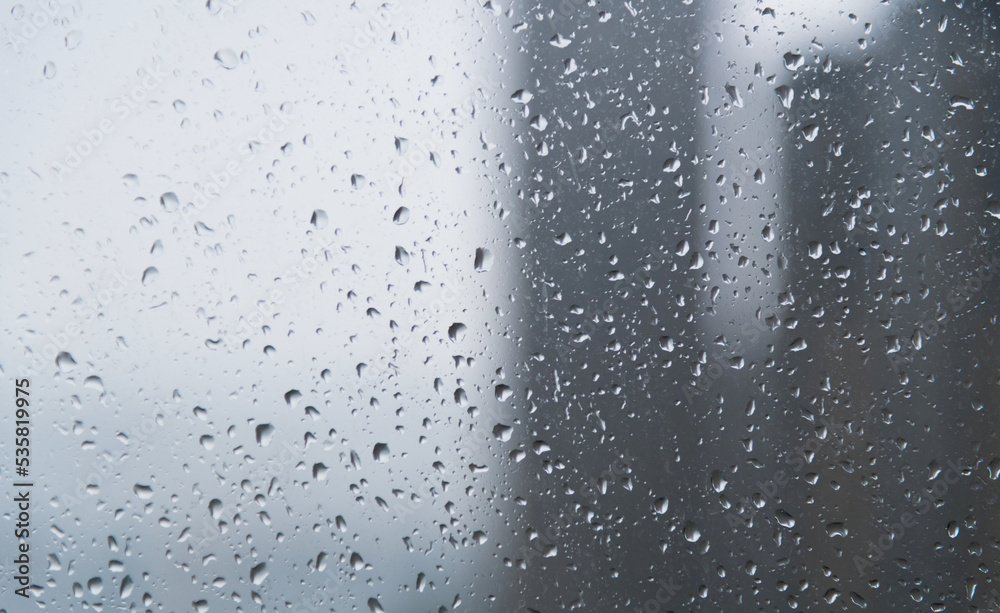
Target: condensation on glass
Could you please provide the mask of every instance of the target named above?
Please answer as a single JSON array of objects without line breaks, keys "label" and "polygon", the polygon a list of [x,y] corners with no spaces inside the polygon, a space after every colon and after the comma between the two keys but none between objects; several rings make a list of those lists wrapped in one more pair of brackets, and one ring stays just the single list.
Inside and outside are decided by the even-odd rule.
[{"label": "condensation on glass", "polygon": [[[997,6],[981,1],[762,2],[599,0],[281,3],[240,0],[97,6],[58,0],[14,5],[4,13],[5,147],[0,163],[0,200],[3,204],[3,375],[33,381],[32,602],[51,610],[339,612],[450,611],[1000,611],[998,535],[998,334]],[[3,528],[3,582],[11,586],[15,536]],[[30,606],[6,587],[7,611]],[[13,462],[12,442],[4,438],[2,475]],[[10,526],[15,493],[7,488],[4,520]]]}]

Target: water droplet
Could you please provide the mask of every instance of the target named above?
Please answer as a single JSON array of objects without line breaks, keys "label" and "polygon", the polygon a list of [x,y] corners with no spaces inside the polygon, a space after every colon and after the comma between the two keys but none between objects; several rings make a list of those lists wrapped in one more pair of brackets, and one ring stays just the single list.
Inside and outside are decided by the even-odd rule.
[{"label": "water droplet", "polygon": [[655,512],[661,515],[667,512],[669,506],[669,502],[667,498],[663,497],[660,497],[654,500],[653,507]]},{"label": "water droplet", "polygon": [[73,30],[68,32],[64,38],[64,42],[66,49],[71,50],[76,49],[82,42],[82,33],[78,30]]},{"label": "water droplet", "polygon": [[723,492],[727,486],[728,482],[721,471],[715,469],[711,476],[712,486],[715,491],[719,493]]},{"label": "water droplet", "polygon": [[794,101],[795,94],[794,89],[785,85],[783,85],[776,88],[775,91],[782,105],[785,109],[789,109]]},{"label": "water droplet", "polygon": [[525,104],[529,102],[533,97],[532,93],[524,89],[520,89],[515,91],[511,98],[514,102],[521,104]]},{"label": "water droplet", "polygon": [[179,208],[179,202],[178,198],[174,192],[166,192],[160,196],[160,204],[164,211],[168,213],[175,213]]},{"label": "water droplet", "polygon": [[267,577],[269,573],[266,563],[260,563],[250,569],[250,576],[251,582],[255,585],[261,585]]},{"label": "water droplet", "polygon": [[474,267],[477,272],[488,272],[492,267],[494,261],[494,257],[491,251],[485,248],[477,248],[474,261]]},{"label": "water droplet", "polygon": [[951,96],[950,103],[951,108],[963,108],[969,110],[974,109],[974,104],[973,100],[963,96],[956,96]]},{"label": "water droplet", "polygon": [[97,376],[88,376],[84,381],[84,387],[90,389],[97,391],[103,394],[105,390],[102,379]]},{"label": "water droplet", "polygon": [[357,552],[353,552],[350,559],[350,563],[351,567],[355,570],[364,570],[365,564],[361,556]]},{"label": "water droplet", "polygon": [[147,286],[155,282],[159,275],[159,272],[157,268],[151,266],[144,270],[142,276],[141,281],[144,286]]},{"label": "water droplet", "polygon": [[685,525],[683,531],[684,538],[689,542],[694,543],[701,539],[701,532],[692,522],[688,521]]},{"label": "water droplet", "polygon": [[284,398],[286,403],[288,407],[293,409],[297,407],[303,395],[296,389],[292,389],[285,393]]},{"label": "water droplet", "polygon": [[497,400],[501,401],[505,401],[509,399],[513,394],[512,390],[509,386],[502,384],[495,386],[495,396]]},{"label": "water droplet", "polygon": [[792,52],[787,52],[783,57],[785,67],[790,71],[796,71],[805,64],[803,56]]},{"label": "water droplet", "polygon": [[313,211],[310,221],[311,225],[318,229],[322,229],[328,226],[328,215],[323,209],[317,209]]},{"label": "water droplet", "polygon": [[549,41],[552,46],[562,49],[570,45],[572,41],[557,33]]},{"label": "water droplet", "polygon": [[386,463],[389,459],[390,453],[389,446],[385,443],[376,443],[373,449],[373,457],[376,462],[381,463]]},{"label": "water droplet", "polygon": [[269,445],[275,430],[271,424],[258,424],[255,429],[256,441],[262,447],[266,447]]},{"label": "water droplet", "polygon": [[448,332],[449,339],[453,342],[459,342],[463,340],[467,333],[468,329],[466,325],[462,323],[454,323],[449,327]]},{"label": "water droplet", "polygon": [[840,522],[835,522],[827,524],[827,532],[830,537],[846,537],[848,534],[848,528],[844,523]]},{"label": "water droplet", "polygon": [[775,512],[775,517],[777,522],[782,526],[788,528],[794,527],[795,523],[795,519],[788,513],[782,509],[777,509]]},{"label": "water droplet", "polygon": [[100,594],[103,590],[103,583],[102,579],[98,577],[94,577],[87,582],[87,586],[90,592],[95,596]]},{"label": "water droplet", "polygon": [[513,432],[513,427],[502,424],[496,424],[492,431],[495,438],[503,442],[509,441],[511,437]]},{"label": "water droplet", "polygon": [[151,486],[142,484],[135,484],[133,488],[134,493],[142,500],[147,500],[153,497],[153,490]]},{"label": "water droplet", "polygon": [[991,480],[997,480],[1000,475],[1000,458],[995,458],[991,460],[988,466],[988,473]]},{"label": "water droplet", "polygon": [[60,352],[57,356],[55,362],[61,372],[68,372],[73,370],[77,364],[72,355],[67,352]]},{"label": "water droplet", "polygon": [[725,84],[725,90],[729,96],[732,103],[734,107],[743,108],[744,104],[743,100],[737,87],[730,84]]},{"label": "water droplet", "polygon": [[219,65],[228,70],[235,69],[239,63],[239,59],[236,53],[230,48],[219,49],[215,54],[214,58],[218,63]]},{"label": "water droplet", "polygon": [[398,208],[394,214],[393,218],[393,222],[399,225],[404,225],[408,220],[410,215],[410,211],[407,207],[403,206]]}]

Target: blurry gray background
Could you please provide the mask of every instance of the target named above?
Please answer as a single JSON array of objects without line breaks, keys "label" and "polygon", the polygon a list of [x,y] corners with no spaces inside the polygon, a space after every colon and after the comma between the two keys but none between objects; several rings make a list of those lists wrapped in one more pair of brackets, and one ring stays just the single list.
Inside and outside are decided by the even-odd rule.
[{"label": "blurry gray background", "polygon": [[[54,0],[6,6],[0,21],[5,91],[0,187],[5,380],[31,377],[33,394],[33,599],[49,610],[222,611],[838,611],[998,611],[998,361],[994,356],[997,293],[997,6],[988,2],[604,2],[262,2],[247,0],[97,6]],[[4,489],[1,608],[25,610],[11,588],[13,489]],[[13,464],[12,436],[4,436],[0,479]],[[12,409],[0,417],[12,433]]]}]

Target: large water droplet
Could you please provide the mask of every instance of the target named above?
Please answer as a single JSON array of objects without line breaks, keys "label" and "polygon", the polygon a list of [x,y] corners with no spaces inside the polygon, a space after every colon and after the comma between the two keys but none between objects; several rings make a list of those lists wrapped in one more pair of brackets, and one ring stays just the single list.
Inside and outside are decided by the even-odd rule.
[{"label": "large water droplet", "polygon": [[142,275],[141,281],[144,286],[147,286],[155,282],[159,275],[159,272],[157,268],[152,266],[145,269]]},{"label": "large water droplet", "polygon": [[467,333],[468,329],[465,324],[459,322],[451,325],[448,330],[449,339],[453,342],[459,342],[463,340]]},{"label": "large water droplet", "polygon": [[163,210],[168,213],[175,213],[179,208],[179,200],[174,192],[165,192],[160,197],[160,205]]},{"label": "large water droplet", "polygon": [[67,352],[60,352],[57,356],[55,361],[60,371],[65,372],[73,371],[77,364],[72,355]]},{"label": "large water droplet", "polygon": [[266,563],[261,563],[251,568],[250,575],[251,582],[255,585],[261,585],[267,577],[269,573]]},{"label": "large water droplet", "polygon": [[231,49],[225,48],[219,50],[215,53],[214,58],[218,63],[219,65],[228,70],[235,69],[239,63],[239,59],[236,53]]},{"label": "large water droplet", "polygon": [[270,424],[260,424],[256,426],[255,431],[257,443],[262,447],[268,446],[274,432],[274,427]]},{"label": "large water droplet", "polygon": [[474,263],[474,267],[477,272],[488,272],[491,268],[494,261],[494,257],[491,251],[485,248],[477,248]]}]

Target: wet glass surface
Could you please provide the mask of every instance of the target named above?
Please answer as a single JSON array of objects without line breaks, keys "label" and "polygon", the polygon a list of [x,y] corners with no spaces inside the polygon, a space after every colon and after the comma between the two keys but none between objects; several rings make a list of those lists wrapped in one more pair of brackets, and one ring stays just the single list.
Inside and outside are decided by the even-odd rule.
[{"label": "wet glass surface", "polygon": [[[608,2],[604,0],[274,3],[245,0],[91,5],[55,0],[6,6],[0,176],[4,393],[2,593],[4,610],[356,612],[433,611],[997,611],[1000,360],[996,357],[1000,201],[997,182],[998,6],[990,2]],[[30,380],[31,472],[17,473],[17,386]],[[32,478],[30,538],[17,537],[19,479]],[[18,594],[18,545],[30,543],[30,586]]]}]

